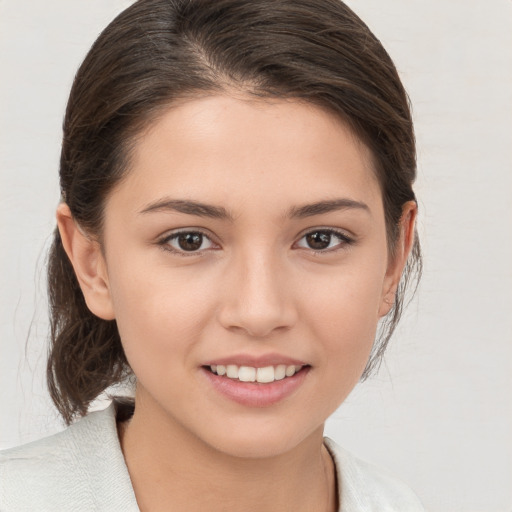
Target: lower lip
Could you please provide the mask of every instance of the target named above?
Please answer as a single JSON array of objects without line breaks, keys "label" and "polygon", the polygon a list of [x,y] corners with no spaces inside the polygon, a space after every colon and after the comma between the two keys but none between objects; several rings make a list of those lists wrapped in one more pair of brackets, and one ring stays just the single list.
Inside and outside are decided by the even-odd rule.
[{"label": "lower lip", "polygon": [[277,403],[294,393],[302,384],[311,367],[308,366],[303,368],[291,377],[269,383],[244,382],[215,374],[205,368],[200,369],[217,392],[242,405],[253,407],[266,407]]}]

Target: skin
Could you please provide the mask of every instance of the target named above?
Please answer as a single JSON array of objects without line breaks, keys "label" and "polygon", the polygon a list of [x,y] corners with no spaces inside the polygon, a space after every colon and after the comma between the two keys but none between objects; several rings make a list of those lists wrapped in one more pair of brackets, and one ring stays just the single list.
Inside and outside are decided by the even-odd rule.
[{"label": "skin", "polygon": [[[178,511],[337,510],[336,487],[333,464],[322,442],[324,423],[356,385],[368,359],[379,319],[388,312],[412,244],[416,204],[405,203],[394,257],[390,259],[381,192],[373,170],[370,152],[339,119],[317,107],[293,100],[255,100],[244,96],[220,95],[194,99],[171,107],[138,139],[128,175],[106,199],[103,246],[77,228],[66,204],[60,205],[57,217],[65,247],[73,264],[89,308],[102,319],[116,319],[127,358],[137,378],[136,407],[132,420],[120,429],[121,444],[141,510],[168,510],[172,502]],[[201,368],[206,361],[243,353],[256,356],[272,352],[298,359],[311,366],[301,386],[282,401],[267,407],[250,407],[233,402],[213,389]],[[218,218],[153,207],[170,199],[193,201],[224,208],[230,218]],[[289,215],[304,205],[340,199],[354,201],[360,204],[306,216]],[[198,251],[181,254],[177,239],[168,239],[178,229],[206,234]],[[309,246],[305,234],[335,229],[341,236],[327,234],[330,246],[317,252]]]}]

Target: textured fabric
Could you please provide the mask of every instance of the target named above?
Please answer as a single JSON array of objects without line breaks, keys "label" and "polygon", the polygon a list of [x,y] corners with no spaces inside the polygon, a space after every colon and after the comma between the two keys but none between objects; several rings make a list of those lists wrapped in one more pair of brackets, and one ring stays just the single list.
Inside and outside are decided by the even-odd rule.
[{"label": "textured fabric", "polygon": [[418,498],[410,488],[383,469],[358,458],[342,448],[329,438],[324,438],[324,443],[328,449],[335,463],[338,484],[339,512],[424,512],[425,510]]},{"label": "textured fabric", "polygon": [[92,413],[62,432],[50,437],[0,453],[0,512],[34,511],[49,512],[122,511],[131,512],[139,511],[117,435],[115,416],[115,409],[112,405],[105,410]]},{"label": "textured fabric", "polygon": [[[46,512],[83,511],[135,512],[139,510],[118,439],[115,416],[115,406],[111,405],[103,411],[91,413],[61,433],[23,446],[0,452],[0,512],[36,511]],[[420,512],[424,510],[414,493],[403,484],[376,467],[358,459],[326,437],[325,443],[336,465],[340,505],[339,512]]]}]

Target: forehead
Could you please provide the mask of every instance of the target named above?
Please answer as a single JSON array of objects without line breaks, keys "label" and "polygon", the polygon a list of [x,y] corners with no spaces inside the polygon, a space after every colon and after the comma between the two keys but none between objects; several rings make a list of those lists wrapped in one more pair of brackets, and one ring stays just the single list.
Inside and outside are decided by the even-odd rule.
[{"label": "forehead", "polygon": [[343,195],[355,200],[380,201],[380,192],[373,167],[370,151],[338,117],[317,106],[296,100],[268,100],[229,96],[209,96],[182,102],[169,107],[138,139],[133,150],[130,171],[117,192],[131,197],[133,206],[153,201],[156,195],[168,194],[180,198],[200,199],[207,202],[242,208],[254,204],[267,208],[280,203],[285,208],[291,204]]}]

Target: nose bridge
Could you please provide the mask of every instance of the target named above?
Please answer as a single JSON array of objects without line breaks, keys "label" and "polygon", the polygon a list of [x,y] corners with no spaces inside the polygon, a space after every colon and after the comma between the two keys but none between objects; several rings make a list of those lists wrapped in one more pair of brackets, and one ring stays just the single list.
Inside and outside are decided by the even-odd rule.
[{"label": "nose bridge", "polygon": [[227,271],[231,275],[226,280],[227,288],[221,316],[222,322],[225,327],[242,329],[252,336],[257,337],[262,337],[266,336],[276,329],[289,327],[295,322],[295,313],[292,301],[286,286],[286,272],[284,268],[284,263],[275,250],[263,243],[240,251],[233,259]]}]

